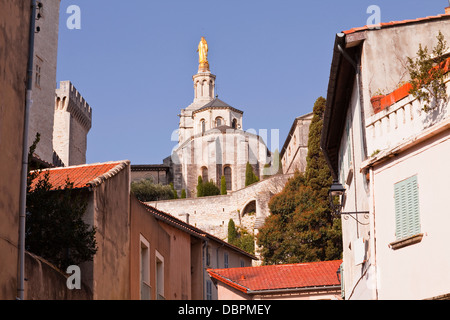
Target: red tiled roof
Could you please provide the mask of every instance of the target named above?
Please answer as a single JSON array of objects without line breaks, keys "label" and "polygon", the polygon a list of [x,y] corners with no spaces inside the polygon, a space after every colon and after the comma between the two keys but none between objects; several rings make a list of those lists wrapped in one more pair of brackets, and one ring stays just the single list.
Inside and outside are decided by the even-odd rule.
[{"label": "red tiled roof", "polygon": [[450,14],[440,14],[440,15],[424,17],[425,18],[420,18],[407,20],[397,21],[393,21],[385,23],[381,23],[373,26],[368,26],[368,25],[361,27],[353,28],[349,30],[343,31],[344,34],[351,34],[357,32],[369,30],[378,30],[373,27],[379,27],[383,28],[388,27],[392,27],[411,23],[426,22],[433,20],[444,18],[450,18]]},{"label": "red tiled roof", "polygon": [[307,263],[293,264],[238,268],[222,269],[209,269],[208,271],[211,277],[245,293],[256,291],[309,288],[335,286],[341,285],[336,274],[343,260],[330,261]]},{"label": "red tiled roof", "polygon": [[74,189],[80,189],[90,187],[94,187],[100,184],[105,180],[115,175],[129,164],[129,161],[118,161],[116,162],[101,163],[77,166],[59,168],[47,169],[39,171],[33,171],[38,173],[32,184],[32,189],[44,174],[49,173],[49,182],[52,186],[54,190],[65,187],[68,178],[72,184]]}]

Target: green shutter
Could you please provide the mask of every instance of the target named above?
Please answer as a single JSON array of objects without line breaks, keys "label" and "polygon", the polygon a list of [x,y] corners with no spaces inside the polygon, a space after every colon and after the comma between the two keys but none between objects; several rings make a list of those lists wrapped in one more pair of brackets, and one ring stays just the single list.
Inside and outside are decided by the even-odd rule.
[{"label": "green shutter", "polygon": [[421,228],[420,227],[419,200],[417,176],[414,176],[410,178],[395,184],[394,188],[395,198],[395,211],[396,233],[397,241],[420,233]]}]

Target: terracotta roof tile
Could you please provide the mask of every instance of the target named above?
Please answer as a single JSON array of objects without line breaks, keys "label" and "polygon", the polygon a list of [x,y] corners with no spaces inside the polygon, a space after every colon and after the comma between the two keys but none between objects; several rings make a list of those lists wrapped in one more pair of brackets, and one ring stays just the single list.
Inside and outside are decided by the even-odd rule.
[{"label": "terracotta roof tile", "polygon": [[450,14],[440,14],[440,15],[424,17],[424,18],[411,19],[398,21],[393,21],[385,23],[381,23],[377,25],[373,26],[371,26],[365,25],[367,26],[353,28],[349,30],[343,31],[344,34],[350,34],[361,31],[365,31],[370,29],[374,29],[375,26],[383,28],[384,27],[389,27],[402,25],[411,23],[426,22],[430,20],[434,20],[444,18],[450,18]]},{"label": "terracotta roof tile", "polygon": [[307,263],[279,265],[240,268],[220,269],[212,269],[208,270],[211,277],[220,281],[245,293],[252,291],[258,291],[284,289],[293,289],[334,286],[340,285],[336,272],[340,266],[343,260],[330,261]]},{"label": "terracotta roof tile", "polygon": [[68,178],[72,184],[74,189],[80,189],[90,187],[94,187],[100,184],[105,180],[115,175],[129,164],[129,161],[118,161],[116,162],[101,163],[77,166],[59,168],[47,169],[39,171],[33,171],[38,173],[37,177],[33,180],[32,188],[34,187],[41,176],[43,176],[47,171],[49,174],[49,183],[52,185],[54,190],[65,187]]}]

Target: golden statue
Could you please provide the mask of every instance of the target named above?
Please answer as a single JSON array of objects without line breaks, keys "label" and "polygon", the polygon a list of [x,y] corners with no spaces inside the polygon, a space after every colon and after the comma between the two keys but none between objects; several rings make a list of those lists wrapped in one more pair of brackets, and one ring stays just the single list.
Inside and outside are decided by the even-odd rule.
[{"label": "golden statue", "polygon": [[206,39],[203,37],[202,36],[200,43],[199,43],[197,52],[199,53],[199,70],[200,72],[204,72],[209,71],[208,52],[208,45]]}]

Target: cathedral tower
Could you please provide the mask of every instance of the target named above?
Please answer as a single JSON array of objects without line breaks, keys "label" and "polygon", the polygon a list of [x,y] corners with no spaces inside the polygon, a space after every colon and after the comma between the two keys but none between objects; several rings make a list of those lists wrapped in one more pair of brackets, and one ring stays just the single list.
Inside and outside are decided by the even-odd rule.
[{"label": "cathedral tower", "polygon": [[179,142],[180,144],[192,137],[194,133],[193,112],[199,109],[213,100],[215,96],[215,84],[216,76],[211,73],[209,63],[207,58],[208,52],[208,44],[203,36],[198,46],[199,58],[199,64],[198,73],[192,77],[194,85],[194,102],[186,108],[181,110],[179,129]]}]

